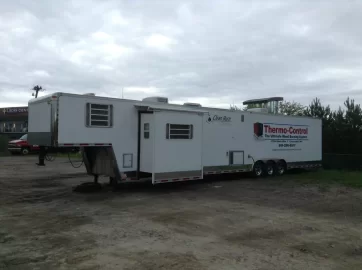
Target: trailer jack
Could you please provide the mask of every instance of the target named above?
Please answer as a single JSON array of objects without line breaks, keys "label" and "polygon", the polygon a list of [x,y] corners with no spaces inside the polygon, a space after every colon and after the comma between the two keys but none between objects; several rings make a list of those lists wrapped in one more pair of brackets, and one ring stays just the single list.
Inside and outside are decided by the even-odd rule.
[{"label": "trailer jack", "polygon": [[98,176],[96,173],[94,176],[94,184],[97,185],[98,183]]},{"label": "trailer jack", "polygon": [[46,151],[44,146],[40,146],[38,158],[39,162],[35,164],[37,164],[39,166],[45,166],[45,162],[43,161],[45,161]]}]

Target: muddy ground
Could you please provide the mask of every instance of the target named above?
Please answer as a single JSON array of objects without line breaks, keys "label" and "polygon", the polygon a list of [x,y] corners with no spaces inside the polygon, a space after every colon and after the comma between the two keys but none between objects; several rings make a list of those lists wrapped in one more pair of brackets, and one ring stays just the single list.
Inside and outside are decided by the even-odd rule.
[{"label": "muddy ground", "polygon": [[36,157],[0,157],[0,269],[172,269],[187,270],[220,269],[266,270],[299,269],[362,270],[362,191],[344,188],[321,189],[316,186],[303,186],[293,182],[293,175],[286,175],[281,179],[255,180],[245,177],[240,180],[218,180],[155,186],[145,185],[127,186],[115,192],[107,186],[100,192],[87,194],[71,192],[74,186],[92,179],[85,174],[85,168],[74,169],[63,159],[58,159],[44,167],[35,167]]}]

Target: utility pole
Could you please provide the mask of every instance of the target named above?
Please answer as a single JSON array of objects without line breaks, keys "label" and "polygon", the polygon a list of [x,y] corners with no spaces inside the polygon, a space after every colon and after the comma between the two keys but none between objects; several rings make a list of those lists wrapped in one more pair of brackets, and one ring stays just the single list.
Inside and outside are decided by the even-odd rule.
[{"label": "utility pole", "polygon": [[35,98],[39,97],[38,96],[38,93],[46,90],[41,87],[42,86],[37,85],[35,86],[30,90],[34,91],[36,92],[31,95],[36,97]]},{"label": "utility pole", "polygon": [[[40,146],[38,158],[38,163],[35,163],[39,166],[45,166],[45,162],[46,152],[45,146]],[[41,87],[43,86],[36,85],[30,90],[35,91],[32,94],[33,97],[34,95],[36,99],[37,98],[40,91],[41,92],[46,90]]]}]

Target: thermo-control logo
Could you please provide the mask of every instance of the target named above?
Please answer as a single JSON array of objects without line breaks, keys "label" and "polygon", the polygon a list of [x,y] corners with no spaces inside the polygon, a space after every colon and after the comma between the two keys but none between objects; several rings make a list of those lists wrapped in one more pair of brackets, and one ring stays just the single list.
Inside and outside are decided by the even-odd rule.
[{"label": "thermo-control logo", "polygon": [[307,139],[308,137],[308,126],[304,125],[295,125],[268,123],[268,124],[256,122],[253,127],[254,129],[254,136],[258,139]]},{"label": "thermo-control logo", "polygon": [[260,123],[256,122],[258,123],[254,123],[254,135],[258,138],[263,136],[263,125],[264,124]]}]

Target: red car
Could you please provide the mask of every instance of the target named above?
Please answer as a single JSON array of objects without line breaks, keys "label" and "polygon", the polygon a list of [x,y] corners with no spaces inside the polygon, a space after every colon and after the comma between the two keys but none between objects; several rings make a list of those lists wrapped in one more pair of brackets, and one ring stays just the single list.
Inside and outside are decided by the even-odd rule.
[{"label": "red car", "polygon": [[16,154],[20,153],[24,155],[26,155],[30,153],[39,151],[39,146],[37,145],[29,145],[27,141],[27,134],[25,134],[17,140],[13,140],[8,142],[8,151],[12,154]]}]

